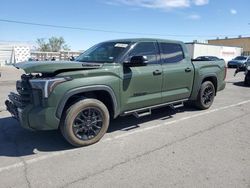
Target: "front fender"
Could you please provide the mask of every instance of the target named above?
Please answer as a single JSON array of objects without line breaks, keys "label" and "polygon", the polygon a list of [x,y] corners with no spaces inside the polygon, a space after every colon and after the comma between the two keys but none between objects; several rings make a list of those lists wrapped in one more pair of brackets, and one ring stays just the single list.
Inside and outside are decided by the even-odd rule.
[{"label": "front fender", "polygon": [[64,108],[69,98],[77,94],[86,92],[95,91],[105,91],[109,93],[112,99],[113,108],[114,112],[114,117],[116,117],[119,115],[118,104],[116,96],[112,88],[106,85],[93,85],[89,86],[86,86],[73,89],[66,92],[63,96],[59,103],[58,108],[57,106],[56,117],[60,119],[62,115]]}]

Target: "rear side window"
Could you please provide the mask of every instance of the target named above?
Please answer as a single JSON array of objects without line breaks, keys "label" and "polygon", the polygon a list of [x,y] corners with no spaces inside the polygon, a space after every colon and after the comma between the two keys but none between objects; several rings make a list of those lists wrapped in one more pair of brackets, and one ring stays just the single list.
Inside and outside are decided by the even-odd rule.
[{"label": "rear side window", "polygon": [[129,54],[129,58],[131,58],[133,56],[146,56],[148,60],[148,63],[156,63],[157,61],[157,54],[158,54],[156,46],[154,42],[141,42],[137,44],[134,48]]},{"label": "rear side window", "polygon": [[184,59],[184,55],[182,47],[180,44],[168,43],[160,43],[161,55],[161,57],[163,61],[163,63],[175,63],[179,62]]}]

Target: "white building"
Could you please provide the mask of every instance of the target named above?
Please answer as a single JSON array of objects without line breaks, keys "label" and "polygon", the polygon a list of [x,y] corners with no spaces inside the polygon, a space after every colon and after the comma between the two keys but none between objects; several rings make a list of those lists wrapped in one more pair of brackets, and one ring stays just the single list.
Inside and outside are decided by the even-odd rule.
[{"label": "white building", "polygon": [[30,54],[31,48],[34,46],[30,43],[18,42],[0,42],[0,66],[10,65],[21,62],[26,61],[30,58]]},{"label": "white building", "polygon": [[224,59],[226,61],[228,61],[236,57],[241,55],[243,51],[243,48],[239,47],[225,46],[216,45],[212,45],[204,43],[186,43],[187,48],[190,55],[193,59],[198,57],[199,56],[216,56],[216,57]]}]

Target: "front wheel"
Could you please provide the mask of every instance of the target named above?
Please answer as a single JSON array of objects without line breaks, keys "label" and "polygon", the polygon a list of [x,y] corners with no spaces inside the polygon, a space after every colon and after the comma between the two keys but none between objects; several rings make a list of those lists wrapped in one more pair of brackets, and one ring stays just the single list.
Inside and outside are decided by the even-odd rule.
[{"label": "front wheel", "polygon": [[84,99],[79,101],[74,104],[64,113],[64,117],[62,121],[61,128],[62,134],[69,143],[77,147],[90,145],[95,143],[99,141],[107,131],[109,124],[109,112],[107,108],[101,101],[94,99]]},{"label": "front wheel", "polygon": [[210,81],[206,81],[202,83],[199,93],[197,97],[196,103],[196,107],[202,110],[204,110],[210,108],[214,100],[215,94],[215,88],[212,82]]}]

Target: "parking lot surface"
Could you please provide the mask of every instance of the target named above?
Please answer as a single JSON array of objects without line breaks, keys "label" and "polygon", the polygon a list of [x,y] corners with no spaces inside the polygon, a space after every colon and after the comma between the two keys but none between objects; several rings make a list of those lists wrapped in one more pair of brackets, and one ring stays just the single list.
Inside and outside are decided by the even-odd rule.
[{"label": "parking lot surface", "polygon": [[239,74],[233,78],[233,69],[228,70],[227,83],[226,89],[218,94],[211,109],[204,111],[199,111],[194,108],[186,107],[174,110],[167,107],[155,110],[151,116],[138,119],[132,116],[118,118],[112,122],[107,133],[99,143],[84,148],[72,148],[57,131],[41,132],[32,132],[22,129],[17,122],[4,109],[4,102],[9,91],[15,90],[15,81],[22,73],[16,70],[3,68],[0,80],[1,91],[0,96],[0,187],[102,187],[223,187],[250,187],[250,88],[243,85],[244,74]]}]

